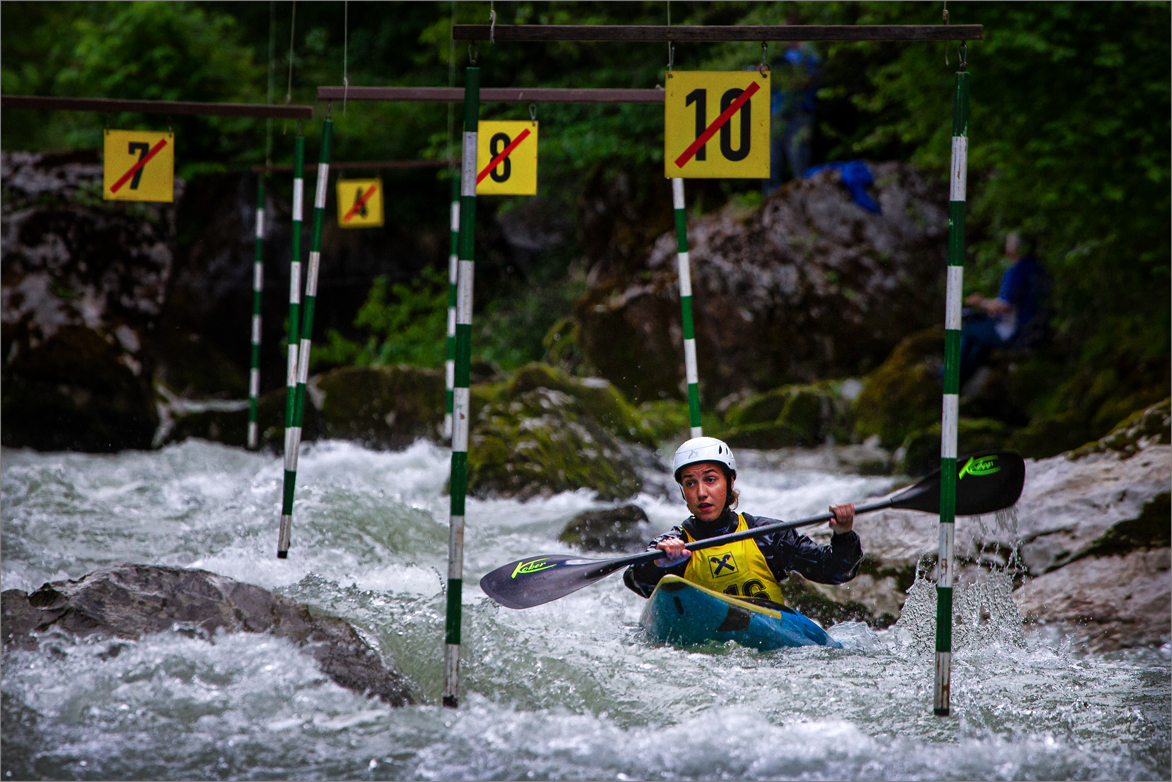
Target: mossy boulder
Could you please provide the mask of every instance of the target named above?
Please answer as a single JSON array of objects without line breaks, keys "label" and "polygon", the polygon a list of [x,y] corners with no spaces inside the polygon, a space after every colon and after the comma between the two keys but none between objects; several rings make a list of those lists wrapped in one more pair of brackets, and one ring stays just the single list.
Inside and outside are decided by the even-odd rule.
[{"label": "mossy boulder", "polygon": [[654,439],[643,427],[633,407],[606,381],[590,379],[577,380],[547,365],[531,364],[518,371],[506,384],[483,389],[473,397],[473,419],[468,459],[468,491],[475,496],[514,496],[522,499],[584,488],[592,489],[600,500],[627,499],[640,491],[643,483],[638,473],[636,448],[623,440],[635,439],[646,447],[654,446]]},{"label": "mossy boulder", "polygon": [[1089,443],[1077,449],[1070,454],[1071,459],[1079,459],[1094,453],[1102,453],[1112,451],[1122,454],[1126,458],[1132,456],[1148,444],[1169,444],[1172,440],[1172,398],[1166,398],[1161,402],[1136,411],[1121,421],[1104,437],[1093,443]]},{"label": "mossy boulder", "polygon": [[855,406],[855,433],[861,440],[877,434],[883,447],[893,449],[902,444],[909,434],[927,427],[940,419],[942,388],[939,372],[943,364],[944,333],[942,328],[930,328],[908,336],[899,343],[883,363],[863,379],[863,386]]},{"label": "mossy boulder", "polygon": [[585,550],[605,552],[635,552],[642,549],[651,536],[649,519],[641,507],[633,503],[617,507],[583,512],[569,522],[559,537],[560,541]]},{"label": "mossy boulder", "polygon": [[830,441],[849,441],[853,426],[851,394],[852,388],[850,381],[826,381],[815,384],[784,386],[764,394],[752,395],[730,406],[725,415],[722,436],[730,445],[753,448],[772,448],[794,446],[815,446]]},{"label": "mossy boulder", "polygon": [[[902,447],[903,455],[899,462],[899,471],[905,474],[915,476],[925,475],[940,466],[941,424],[937,422],[931,426],[909,435]],[[962,455],[986,450],[1003,449],[1014,431],[1008,424],[992,419],[977,419],[959,418],[957,429],[957,453]]]},{"label": "mossy boulder", "polygon": [[638,417],[655,442],[660,443],[667,441],[681,441],[689,437],[690,417],[688,404],[681,400],[666,399],[641,403],[637,408]]},{"label": "mossy boulder", "polygon": [[436,440],[442,439],[446,402],[446,386],[443,372],[415,366],[398,365],[377,367],[344,367],[317,376],[308,391],[309,400],[320,412],[323,437],[353,440],[374,448],[397,450],[405,448],[421,438]]}]

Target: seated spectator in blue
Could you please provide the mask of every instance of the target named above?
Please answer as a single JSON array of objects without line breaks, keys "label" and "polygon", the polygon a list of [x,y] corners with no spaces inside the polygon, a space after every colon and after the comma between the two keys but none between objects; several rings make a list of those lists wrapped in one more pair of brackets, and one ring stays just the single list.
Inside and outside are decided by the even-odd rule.
[{"label": "seated spectator in blue", "polygon": [[[801,179],[811,163],[811,146],[814,128],[816,92],[818,88],[820,56],[811,43],[789,42],[783,52],[771,61],[771,175],[764,187],[765,195],[770,194],[789,178]],[[787,19],[787,24],[798,24],[797,19]]]},{"label": "seated spectator in blue", "polygon": [[971,309],[965,309],[961,336],[959,380],[962,388],[985,361],[992,348],[1033,348],[1044,336],[1047,326],[1046,306],[1050,288],[1049,277],[1034,255],[1035,248],[1033,240],[1018,232],[1012,232],[1006,237],[1005,253],[1011,264],[1003,276],[997,298],[989,299],[976,292],[964,300]]}]

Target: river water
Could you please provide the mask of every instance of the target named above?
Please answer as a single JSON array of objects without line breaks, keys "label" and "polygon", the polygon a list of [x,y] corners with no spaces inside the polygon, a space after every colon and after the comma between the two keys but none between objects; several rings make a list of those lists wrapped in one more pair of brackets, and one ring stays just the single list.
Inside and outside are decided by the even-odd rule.
[{"label": "river water", "polygon": [[[521,612],[497,607],[475,585],[482,574],[520,556],[568,551],[555,538],[570,517],[601,505],[585,491],[523,502],[469,500],[467,515],[463,667],[459,710],[441,708],[448,452],[422,442],[400,453],[373,452],[341,441],[306,445],[301,456],[290,559],[275,559],[282,466],[279,458],[193,440],[158,451],[97,455],[2,451],[2,587],[31,591],[46,581],[79,577],[101,566],[130,562],[196,567],[271,589],[347,619],[410,681],[420,705],[397,710],[339,687],[291,643],[263,635],[226,635],[208,641],[165,633],[131,642],[44,638],[40,652],[3,655],[2,771],[5,779],[1012,779],[1167,779],[1170,775],[1170,648],[1095,656],[1060,635],[1022,634],[1016,610],[1002,601],[991,621],[996,630],[956,645],[951,718],[932,714],[934,588],[916,582],[900,623],[878,634],[855,622],[829,628],[844,649],[809,648],[762,653],[733,646],[683,650],[650,644],[637,627],[642,602],[614,576],[554,603]],[[891,479],[806,470],[778,473],[749,458],[738,479],[744,510],[791,519],[892,488]],[[638,497],[658,532],[683,518],[683,504],[667,496]],[[866,547],[865,516],[857,524]]]}]

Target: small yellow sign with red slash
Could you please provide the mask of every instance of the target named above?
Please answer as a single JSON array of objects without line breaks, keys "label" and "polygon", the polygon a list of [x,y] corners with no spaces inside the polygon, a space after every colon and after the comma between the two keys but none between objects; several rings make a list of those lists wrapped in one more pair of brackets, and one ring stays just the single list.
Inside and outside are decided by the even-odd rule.
[{"label": "small yellow sign with red slash", "polygon": [[339,179],[336,186],[338,213],[338,223],[340,228],[364,228],[381,227],[384,223],[383,196],[383,187],[381,179]]},{"label": "small yellow sign with red slash", "polygon": [[103,200],[143,201],[172,203],[174,199],[174,134],[169,132],[106,130],[104,140]]},{"label": "small yellow sign with red slash", "polygon": [[485,121],[478,124],[477,174],[476,195],[537,195],[538,122],[534,121]]},{"label": "small yellow sign with red slash", "polygon": [[667,74],[665,101],[665,177],[672,178],[770,178],[770,73],[755,70],[735,72],[690,72],[672,71]]}]

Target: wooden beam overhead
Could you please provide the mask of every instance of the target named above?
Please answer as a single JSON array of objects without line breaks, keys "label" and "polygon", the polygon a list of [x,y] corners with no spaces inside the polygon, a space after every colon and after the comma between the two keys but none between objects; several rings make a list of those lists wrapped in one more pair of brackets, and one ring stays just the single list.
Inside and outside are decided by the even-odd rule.
[{"label": "wooden beam overhead", "polygon": [[[443,168],[449,165],[459,165],[460,161],[456,159],[438,159],[432,160],[361,161],[329,163],[330,171],[359,170],[401,170]],[[290,165],[269,165],[258,164],[251,167],[253,173],[279,173],[292,172],[295,168]],[[319,168],[317,163],[308,163],[303,166],[304,172],[314,172]]]},{"label": "wooden beam overhead", "polygon": [[751,41],[969,41],[983,39],[983,27],[979,25],[779,25],[743,26],[592,25],[494,25],[454,25],[452,36],[454,40],[483,42],[526,41],[612,41],[665,43]]},{"label": "wooden beam overhead", "polygon": [[19,109],[89,111],[107,113],[129,112],[147,114],[238,117],[285,119],[313,119],[314,106],[304,105],[282,105],[193,102],[52,97],[2,95],[0,99],[0,109]]},{"label": "wooden beam overhead", "polygon": [[[548,103],[617,104],[632,103],[663,104],[664,93],[663,89],[543,89],[481,88],[480,93],[480,103]],[[463,102],[464,88],[418,87],[319,87],[317,93],[318,101],[342,101],[344,96],[349,101],[390,102]]]}]

